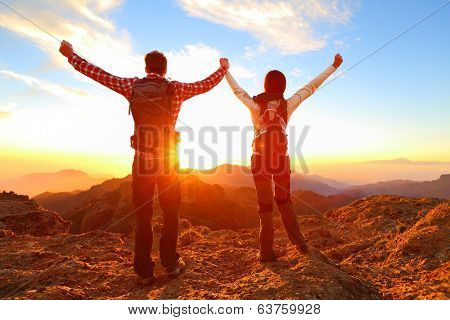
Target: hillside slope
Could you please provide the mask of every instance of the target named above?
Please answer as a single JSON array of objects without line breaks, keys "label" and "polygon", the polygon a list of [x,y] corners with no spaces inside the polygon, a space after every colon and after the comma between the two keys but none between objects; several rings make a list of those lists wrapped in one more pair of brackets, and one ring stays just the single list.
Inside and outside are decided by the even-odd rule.
[{"label": "hillside slope", "polygon": [[47,192],[37,195],[32,199],[48,209],[56,211],[62,214],[69,212],[91,201],[101,197],[107,192],[118,189],[123,183],[131,182],[131,176],[130,175],[119,179],[116,178],[105,181],[100,184],[91,186],[88,190],[77,192],[63,192],[55,193]]},{"label": "hillside slope", "polygon": [[349,233],[358,233],[358,238],[344,241],[342,245],[326,251],[330,258],[343,265],[347,265],[354,275],[363,275],[367,279],[378,286],[384,295],[397,299],[450,299],[450,286],[448,280],[448,276],[450,269],[450,201],[425,198],[410,198],[391,196],[375,196],[357,201],[348,206],[328,212],[327,217],[335,221]]},{"label": "hillside slope", "polygon": [[[86,191],[75,194],[43,194],[33,199],[46,208],[60,212],[63,218],[72,222],[70,232],[79,233],[109,228],[110,231],[122,233],[126,235],[132,232],[134,225],[134,214],[129,214],[133,209],[131,202],[131,181],[128,177],[123,179],[115,179],[107,181]],[[213,229],[233,229],[259,227],[259,222],[257,212],[258,208],[255,189],[248,187],[233,188],[220,185],[212,185],[204,182],[196,175],[182,175],[182,192],[181,217],[188,219],[195,225],[203,225]],[[347,195],[340,195],[324,196],[308,191],[299,190],[293,193],[293,203],[298,213],[302,214],[319,212],[324,213],[329,209],[333,209],[348,204],[358,198]],[[160,210],[159,204],[156,200],[154,207],[155,215],[160,215]],[[68,210],[57,210],[65,205],[70,209]]]}]

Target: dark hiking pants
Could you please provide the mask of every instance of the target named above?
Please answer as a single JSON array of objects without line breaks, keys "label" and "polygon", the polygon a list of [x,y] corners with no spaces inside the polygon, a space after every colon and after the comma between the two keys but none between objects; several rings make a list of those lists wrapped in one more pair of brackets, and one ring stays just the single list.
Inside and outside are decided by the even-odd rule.
[{"label": "dark hiking pants", "polygon": [[[258,211],[260,219],[260,252],[262,257],[271,257],[273,254],[274,232],[273,225],[273,200],[274,198],[281,216],[284,227],[292,244],[299,245],[305,241],[300,231],[297,218],[293,208],[290,196],[290,165],[288,156],[279,156],[275,164],[272,162],[270,165],[266,163],[264,157],[256,154],[252,156],[252,171],[257,193],[258,203]],[[275,196],[273,195],[272,182],[274,182],[275,188]]]},{"label": "dark hiking pants", "polygon": [[161,264],[167,269],[174,267],[178,261],[179,255],[177,251],[178,230],[179,224],[179,215],[181,200],[181,189],[178,168],[178,164],[167,168],[162,169],[161,164],[154,160],[143,159],[136,156],[133,163],[132,186],[132,194],[133,204],[136,211],[135,244],[134,269],[137,274],[145,278],[152,276],[154,273],[154,263],[151,256],[153,241],[152,219],[153,211],[153,203],[156,184],[158,187],[158,196],[163,216],[163,224],[162,233],[160,241],[160,254]]}]

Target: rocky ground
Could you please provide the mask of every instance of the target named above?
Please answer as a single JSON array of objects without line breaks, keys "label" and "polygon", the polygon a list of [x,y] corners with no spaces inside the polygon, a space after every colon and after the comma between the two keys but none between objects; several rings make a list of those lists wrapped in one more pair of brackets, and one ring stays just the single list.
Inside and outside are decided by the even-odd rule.
[{"label": "rocky ground", "polygon": [[0,289],[4,297],[26,299],[377,299],[381,297],[376,288],[372,285],[348,274],[332,262],[317,254],[302,256],[291,248],[287,249],[280,261],[270,264],[261,264],[255,259],[257,251],[257,236],[253,230],[237,232],[229,230],[209,232],[205,235],[197,234],[187,241],[185,236],[180,251],[187,263],[187,271],[177,279],[168,279],[161,267],[157,268],[158,283],[148,287],[137,284],[132,269],[132,247],[121,235],[102,232],[94,232],[77,235],[64,234],[57,237],[35,237],[27,236],[9,237],[3,240],[0,249],[2,271],[0,277],[2,285]]},{"label": "rocky ground", "polygon": [[[55,229],[47,228],[38,234],[23,232],[24,227],[13,229],[13,222],[5,223],[5,217],[22,212],[30,207],[46,216],[49,212],[33,205],[33,201],[0,201],[0,268],[0,297],[10,299],[384,299],[449,299],[449,271],[450,201],[435,199],[419,199],[385,196],[376,196],[356,201],[347,206],[329,211],[326,216],[317,214],[303,215],[298,218],[312,249],[309,255],[300,255],[288,242],[280,221],[276,217],[276,248],[281,258],[275,263],[260,263],[255,259],[258,248],[258,229],[213,230],[205,226],[194,226],[186,219],[182,220],[180,235],[180,252],[187,263],[187,271],[177,279],[168,279],[159,264],[156,271],[158,279],[151,287],[137,284],[132,270],[133,238],[122,234],[97,231],[78,234],[69,234],[61,230],[61,224],[54,223]],[[161,220],[155,217],[156,238],[158,237]],[[159,255],[155,246],[154,258]]]}]

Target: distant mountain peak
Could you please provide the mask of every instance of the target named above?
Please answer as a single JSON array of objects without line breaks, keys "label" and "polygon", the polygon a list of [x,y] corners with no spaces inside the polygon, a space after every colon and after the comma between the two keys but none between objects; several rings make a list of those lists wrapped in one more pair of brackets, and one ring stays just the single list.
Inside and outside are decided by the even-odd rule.
[{"label": "distant mountain peak", "polygon": [[66,177],[87,178],[92,178],[89,174],[85,172],[80,170],[70,169],[66,169],[54,172],[34,173],[27,174],[22,176],[22,178],[34,177],[39,176],[61,176]]},{"label": "distant mountain peak", "polygon": [[90,175],[85,172],[81,170],[71,169],[65,169],[61,170],[55,173],[74,173],[79,174]]},{"label": "distant mountain peak", "polygon": [[0,180],[1,189],[14,191],[17,193],[26,194],[32,197],[47,191],[52,192],[71,192],[74,190],[85,190],[106,180],[110,177],[100,177],[92,176],[84,171],[72,169],[66,169],[54,172],[32,173],[23,175],[19,177],[8,179]]},{"label": "distant mountain peak", "polygon": [[398,159],[394,159],[390,162],[399,163],[409,163],[414,162],[406,158],[396,158]]},{"label": "distant mountain peak", "polygon": [[406,158],[395,158],[397,159],[387,160],[377,160],[365,162],[361,162],[360,164],[371,164],[390,165],[449,165],[450,163],[450,162],[429,161],[413,161]]},{"label": "distant mountain peak", "polygon": [[363,164],[410,164],[414,161],[412,161],[406,158],[395,158],[397,159],[385,160],[376,160],[364,162],[361,163]]}]

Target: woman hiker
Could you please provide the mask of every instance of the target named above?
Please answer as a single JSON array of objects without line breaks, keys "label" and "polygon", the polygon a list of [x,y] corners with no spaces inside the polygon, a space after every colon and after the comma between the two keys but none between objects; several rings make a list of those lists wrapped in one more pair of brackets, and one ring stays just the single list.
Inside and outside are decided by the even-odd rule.
[{"label": "woman hiker", "polygon": [[[272,210],[273,212],[273,197],[277,205],[286,231],[290,240],[298,249],[302,253],[307,253],[308,249],[305,239],[300,231],[296,215],[293,208],[290,197],[290,162],[287,150],[287,143],[286,126],[292,114],[303,101],[312,95],[319,86],[331,75],[336,71],[343,61],[342,56],[337,54],[332,65],[327,68],[319,75],[288,99],[283,98],[286,87],[286,78],[282,72],[275,70],[268,72],[264,81],[264,92],[252,98],[245,90],[240,87],[229,71],[225,76],[233,92],[250,111],[255,133],[253,144],[253,154],[251,160],[251,167],[257,193],[260,222],[260,251],[257,258],[262,262],[277,260],[273,250],[274,236]],[[272,180],[275,185],[275,197],[272,191]]]}]

